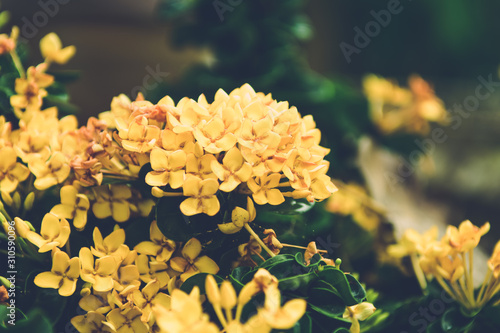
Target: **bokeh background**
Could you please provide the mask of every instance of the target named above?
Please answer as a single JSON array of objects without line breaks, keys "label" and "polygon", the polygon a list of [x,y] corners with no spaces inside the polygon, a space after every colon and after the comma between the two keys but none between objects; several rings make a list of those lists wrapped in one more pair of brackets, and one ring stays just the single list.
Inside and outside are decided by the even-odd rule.
[{"label": "bokeh background", "polygon": [[[297,41],[297,48],[282,52],[294,52],[305,59],[305,64],[323,77],[330,78],[361,99],[361,77],[369,72],[391,77],[404,84],[409,74],[418,73],[433,84],[436,93],[449,108],[475,92],[479,77],[491,76],[497,82],[500,59],[499,22],[500,3],[496,1],[467,2],[461,1],[404,0],[400,2],[401,11],[357,54],[353,54],[350,62],[346,61],[340,47],[341,42],[353,44],[356,26],[362,29],[374,18],[370,12],[386,9],[390,1],[358,1],[316,0],[303,3],[303,21],[297,34],[304,37]],[[66,0],[62,1],[26,0],[2,0],[2,8],[11,11],[11,22],[23,28],[41,11],[46,11],[43,4],[57,3],[56,12],[45,23],[35,27],[27,41],[31,49],[32,64],[41,59],[36,49],[40,39],[49,32],[57,32],[65,45],[77,45],[77,56],[65,67],[81,71],[81,78],[69,86],[72,102],[80,108],[78,115],[81,122],[90,116],[108,110],[112,97],[124,93],[130,96],[140,88],[151,70],[161,70],[161,82],[174,87],[192,67],[201,66],[208,72],[215,66],[224,66],[225,59],[216,57],[209,42],[187,40],[183,44],[175,30],[180,21],[156,0]],[[384,181],[381,172],[386,164],[379,154],[372,154],[362,169],[372,188],[372,194],[393,213],[394,221],[401,228],[422,224],[421,230],[434,223],[457,223],[468,218],[478,225],[489,220],[492,224],[492,232],[486,239],[487,247],[492,247],[499,234],[500,160],[500,92],[499,86],[456,130],[447,130],[448,139],[433,150],[434,170],[430,173],[415,175],[395,191],[377,191],[377,184]],[[202,16],[212,23],[211,29],[222,29],[238,11],[238,5],[223,14],[228,18],[219,20],[213,1],[208,2],[200,16],[187,14],[187,20],[199,20]],[[254,24],[265,24],[265,18],[279,18],[279,7],[270,4],[258,13],[263,20]],[[168,1],[180,8],[196,1]],[[235,41],[229,38],[226,44],[229,55]],[[301,105],[291,93],[290,103]],[[332,125],[337,121],[334,114],[329,119]],[[262,28],[256,38],[265,38]],[[303,114],[311,113],[306,109],[300,109]],[[246,44],[243,36],[240,42]],[[343,104],[347,110],[350,104]]]}]

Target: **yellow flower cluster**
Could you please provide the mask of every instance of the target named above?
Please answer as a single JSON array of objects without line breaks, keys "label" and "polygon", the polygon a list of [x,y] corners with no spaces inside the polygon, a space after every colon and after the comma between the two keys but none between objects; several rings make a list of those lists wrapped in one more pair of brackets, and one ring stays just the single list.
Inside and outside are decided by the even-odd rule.
[{"label": "yellow flower cluster", "polygon": [[491,224],[487,223],[481,227],[477,227],[467,220],[461,223],[458,228],[453,226],[448,226],[446,233],[441,239],[437,241],[438,231],[436,227],[423,234],[410,229],[403,236],[400,242],[387,248],[390,255],[399,258],[410,256],[414,264],[414,269],[422,285],[425,278],[424,273],[428,277],[434,277],[450,296],[470,311],[480,310],[494,295],[500,291],[500,241],[496,246],[491,257],[488,262],[488,270],[479,292],[475,293],[473,283],[473,262],[474,250],[478,245],[482,236],[488,232]]},{"label": "yellow flower cluster", "polygon": [[200,95],[197,101],[187,98],[182,99],[176,104],[168,95],[155,104],[142,100],[132,102],[122,95],[113,100],[110,111],[101,114],[100,119],[107,123],[108,128],[116,128],[118,133],[114,137],[122,148],[138,160],[140,155],[149,159],[153,170],[146,175],[146,182],[153,187],[152,193],[156,196],[184,195],[188,197],[181,205],[182,212],[187,216],[202,213],[213,216],[220,210],[217,191],[230,192],[235,191],[252,195],[254,201],[260,205],[269,204],[278,205],[284,202],[285,197],[306,198],[310,201],[327,199],[336,189],[326,173],[330,164],[323,159],[329,150],[319,146],[320,134],[311,116],[301,117],[295,107],[289,107],[288,102],[278,102],[269,95],[255,92],[250,85],[246,84],[228,94],[221,90],[217,91],[213,103],[208,103],[204,95]]},{"label": "yellow flower cluster", "polygon": [[[205,288],[208,300],[211,304],[225,332],[231,333],[244,332],[250,333],[254,332],[265,333],[275,329],[283,330],[292,328],[305,312],[306,308],[306,301],[302,299],[293,299],[281,306],[281,296],[278,286],[278,280],[265,269],[259,269],[255,274],[252,280],[244,286],[238,296],[229,281],[224,281],[219,287],[211,274],[207,276]],[[189,295],[179,290],[173,290],[170,306],[164,307],[159,306],[154,311],[157,318],[157,322],[161,332],[172,333],[219,332],[218,328],[214,323],[210,322],[207,315],[203,313],[199,295],[199,290],[196,286]],[[265,293],[265,301],[262,308],[244,323],[240,323],[243,307],[259,292]]]},{"label": "yellow flower cluster", "polygon": [[400,131],[425,135],[429,132],[429,122],[434,122],[442,124],[447,124],[448,118],[443,102],[435,96],[434,92],[431,86],[419,76],[415,75],[410,76],[408,81],[409,85],[409,89],[403,88],[399,86],[394,82],[372,74],[367,76],[363,80],[363,85],[364,91],[369,103],[371,117],[382,133],[389,134]]}]

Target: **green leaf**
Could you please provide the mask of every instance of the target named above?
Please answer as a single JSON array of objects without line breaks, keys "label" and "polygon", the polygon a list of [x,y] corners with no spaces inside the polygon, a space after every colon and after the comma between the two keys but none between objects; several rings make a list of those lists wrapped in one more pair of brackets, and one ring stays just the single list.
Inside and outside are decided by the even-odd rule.
[{"label": "green leaf", "polygon": [[330,289],[318,287],[313,287],[308,292],[308,305],[314,310],[326,316],[332,317],[336,317],[340,316],[344,313],[346,306],[343,300],[337,293]]},{"label": "green leaf", "polygon": [[474,322],[474,318],[466,317],[462,314],[458,308],[453,307],[445,312],[441,318],[440,322],[441,324],[441,328],[443,332],[456,333],[469,332],[469,329],[473,326]]},{"label": "green leaf", "polygon": [[[210,275],[207,273],[199,273],[195,275],[194,275],[189,278],[181,285],[180,289],[186,293],[190,293],[195,286],[198,286],[200,290],[200,294],[205,294],[205,282],[207,275]],[[215,279],[218,284],[222,283],[224,280],[223,278],[217,275],[213,275]]]},{"label": "green leaf", "polygon": [[[352,306],[359,303],[363,300],[366,295],[363,288],[355,278],[351,276],[348,281],[347,275],[338,269],[330,266],[324,266],[324,269],[319,272],[318,274],[321,279],[328,283],[339,292],[344,301],[348,306]],[[354,291],[350,288],[354,288]]]},{"label": "green leaf", "polygon": [[40,309],[35,309],[27,314],[27,319],[19,319],[19,313],[16,314],[15,326],[10,326],[7,328],[0,326],[0,332],[17,333],[35,332],[38,333],[53,333],[54,331],[52,326],[50,322],[43,314]]},{"label": "green leaf", "polygon": [[231,273],[229,276],[230,281],[234,284],[238,285],[242,287],[244,286],[244,283],[242,283],[243,277],[252,270],[250,267],[244,266],[239,266],[241,267],[236,267]]},{"label": "green leaf", "polygon": [[312,281],[318,279],[318,275],[313,272],[308,273],[300,275],[296,275],[291,277],[285,278],[279,280],[279,289],[283,291],[297,291],[306,294],[308,288]]},{"label": "green leaf", "polygon": [[155,207],[156,211],[156,221],[161,232],[169,239],[176,241],[184,242],[192,238],[194,232],[189,225],[189,219],[181,213],[179,206],[182,201],[180,198],[171,198],[163,197],[158,200]]},{"label": "green leaf", "polygon": [[297,215],[305,213],[314,207],[315,202],[309,202],[305,199],[299,199],[285,198],[285,202],[279,205],[275,206],[271,205],[267,205],[259,206],[259,211],[264,211],[269,212],[274,214],[285,215]]}]

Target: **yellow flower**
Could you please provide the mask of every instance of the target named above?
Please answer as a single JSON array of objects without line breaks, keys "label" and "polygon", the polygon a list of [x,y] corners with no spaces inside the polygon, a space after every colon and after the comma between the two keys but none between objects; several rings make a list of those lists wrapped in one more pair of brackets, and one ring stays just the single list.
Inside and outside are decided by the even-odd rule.
[{"label": "yellow flower", "polygon": [[362,303],[347,307],[342,317],[352,322],[350,330],[351,333],[360,333],[360,326],[359,321],[365,320],[369,317],[375,312],[376,308],[370,303],[366,302],[362,302]]},{"label": "yellow flower", "polygon": [[87,222],[87,212],[90,206],[89,200],[86,195],[78,193],[78,191],[76,187],[69,185],[61,187],[60,196],[61,204],[56,205],[51,209],[51,213],[69,219],[73,219],[73,224],[77,230],[81,230],[84,228]]},{"label": "yellow flower", "polygon": [[4,116],[0,116],[0,148],[6,147],[7,146],[11,146],[11,133],[12,125],[10,122],[6,122],[6,120]]},{"label": "yellow flower", "polygon": [[36,177],[34,184],[38,190],[43,190],[47,189],[52,186],[62,183],[69,175],[71,169],[69,165],[65,156],[60,152],[54,152],[48,161],[43,161],[45,160],[39,158],[31,160],[28,165],[28,166],[31,171]]},{"label": "yellow flower", "polygon": [[71,231],[69,223],[63,218],[59,218],[55,215],[50,213],[46,213],[42,221],[41,226],[40,235],[32,231],[28,231],[26,236],[28,240],[39,248],[39,252],[46,252],[50,251],[55,248],[64,246],[68,240]]},{"label": "yellow flower", "polygon": [[[93,289],[91,294],[89,289],[89,293],[84,295],[80,300],[78,304],[82,309],[88,312],[93,311],[91,312],[96,312],[104,314],[110,311],[115,305],[112,301],[112,292],[108,291],[109,292],[98,292]],[[82,288],[82,292],[87,288]]]},{"label": "yellow flower", "polygon": [[225,125],[223,119],[215,117],[207,121],[203,120],[194,128],[193,134],[195,138],[202,146],[206,152],[213,154],[217,154],[223,151],[228,151],[236,144],[237,140],[236,136],[233,133],[226,131]]},{"label": "yellow flower", "polygon": [[278,254],[283,247],[281,243],[278,239],[276,234],[273,229],[265,229],[263,233],[267,235],[263,240],[264,243],[273,253]]},{"label": "yellow flower", "polygon": [[94,256],[100,258],[107,256],[111,256],[115,257],[119,260],[123,260],[129,253],[129,249],[127,245],[124,244],[125,240],[125,229],[118,228],[111,233],[103,239],[102,235],[99,229],[95,226],[93,233],[93,239],[95,247],[91,247],[91,251]]},{"label": "yellow flower", "polygon": [[281,178],[280,174],[275,173],[271,173],[261,177],[251,178],[248,180],[247,184],[249,188],[253,193],[253,198],[256,203],[260,205],[263,205],[268,203],[272,205],[279,205],[285,201],[284,197],[280,190],[275,188],[279,185],[279,182]]},{"label": "yellow flower", "polygon": [[23,160],[23,162],[27,163],[34,158],[38,158],[43,160],[47,160],[50,156],[51,151],[49,147],[50,143],[50,136],[44,133],[40,133],[37,131],[28,129],[19,133],[19,137],[15,143],[14,148],[19,157]]},{"label": "yellow flower", "polygon": [[500,276],[500,240],[495,246],[494,250],[492,255],[488,261],[488,265],[492,272],[493,271],[494,278],[498,279]]},{"label": "yellow flower", "polygon": [[136,117],[128,124],[118,118],[116,121],[117,128],[119,129],[119,135],[122,140],[121,142],[123,147],[127,150],[134,152],[142,153],[151,151],[156,146],[157,142],[160,138],[161,131],[159,127],[155,125],[150,125],[148,119],[144,116],[140,115]]},{"label": "yellow flower", "polygon": [[163,262],[154,261],[150,261],[147,255],[139,255],[136,260],[135,263],[139,270],[140,278],[143,282],[148,283],[153,280],[157,280],[160,284],[161,289],[167,285],[170,280],[169,274],[167,273],[168,267],[167,263]]},{"label": "yellow flower", "polygon": [[93,333],[97,332],[102,333],[110,333],[114,332],[112,329],[104,324],[103,323],[106,319],[104,315],[100,313],[92,311],[89,311],[87,314],[74,317],[71,320],[71,324],[75,327],[78,332],[83,333]]},{"label": "yellow flower", "polygon": [[256,212],[255,207],[251,198],[247,196],[247,208],[246,210],[240,207],[235,207],[232,212],[231,217],[231,223],[218,224],[219,230],[226,234],[231,234],[235,233],[239,231],[243,228],[245,224],[253,221],[256,217]]},{"label": "yellow flower", "polygon": [[227,152],[223,159],[223,164],[221,165],[215,159],[211,163],[211,167],[213,171],[222,182],[219,187],[222,191],[229,192],[233,191],[240,183],[245,182],[252,176],[252,167],[249,163],[245,162],[241,153],[237,147],[234,147]]},{"label": "yellow flower", "polygon": [[479,243],[481,237],[488,232],[490,228],[490,224],[486,223],[480,228],[474,225],[468,220],[461,222],[458,228],[452,226],[448,226],[445,238],[451,247],[458,252],[464,253],[469,251],[476,247]]},{"label": "yellow flower", "polygon": [[[238,133],[237,132],[238,139],[238,143],[243,146],[254,150],[257,152],[261,152],[267,149],[276,149],[279,145],[281,141],[280,135],[274,132],[273,129],[274,124],[271,116],[267,116],[254,122],[248,118],[244,120]],[[259,109],[264,106],[257,102],[252,104],[248,108],[252,107]],[[255,110],[247,110],[250,116],[255,113],[260,113],[260,110]]]},{"label": "yellow flower", "polygon": [[161,262],[165,262],[169,260],[176,248],[176,245],[174,241],[170,240],[163,235],[157,225],[157,221],[153,221],[150,226],[150,237],[151,241],[144,241],[136,245],[135,249],[138,253],[152,256],[156,256],[156,260]]},{"label": "yellow flower", "polygon": [[[316,254],[320,254],[320,252],[317,248],[316,243],[313,241],[308,244],[304,254],[304,260],[307,266],[308,264],[309,266],[311,258]],[[335,268],[335,262],[331,259],[323,258],[323,256],[321,260],[322,260],[328,265],[334,266]]]},{"label": "yellow flower", "polygon": [[76,50],[75,46],[68,46],[62,49],[62,43],[58,36],[54,33],[49,33],[40,40],[40,49],[43,57],[49,62],[55,62],[59,64],[66,64],[69,60],[75,54]]},{"label": "yellow flower", "polygon": [[170,296],[160,292],[160,285],[158,281],[154,280],[148,283],[141,291],[135,289],[131,294],[131,299],[134,304],[141,310],[142,314],[141,318],[143,322],[149,322],[151,318],[152,313],[152,309],[157,306],[162,306],[168,308],[170,305]]},{"label": "yellow flower", "polygon": [[75,292],[77,283],[80,273],[80,263],[78,257],[71,258],[64,252],[57,249],[53,255],[52,260],[53,260],[52,269],[50,272],[42,272],[35,277],[34,282],[36,285],[42,288],[49,288],[58,289],[59,294],[62,296],[70,296]]},{"label": "yellow flower", "polygon": [[19,33],[19,28],[16,26],[14,26],[9,37],[7,34],[0,34],[0,55],[14,51],[16,48],[17,40]]},{"label": "yellow flower", "polygon": [[120,295],[127,294],[132,291],[139,288],[141,284],[140,277],[139,269],[135,262],[138,256],[136,251],[130,251],[126,258],[122,261],[120,266],[115,274],[113,275],[114,285],[113,287],[115,291],[120,292]]},{"label": "yellow flower", "polygon": [[302,299],[294,299],[287,302],[281,307],[281,295],[279,290],[276,286],[266,291],[264,307],[265,308],[259,309],[259,315],[261,315],[266,323],[273,329],[291,329],[295,324],[304,314],[306,310],[306,301]]},{"label": "yellow flower", "polygon": [[149,331],[148,326],[144,323],[141,320],[142,313],[138,308],[129,306],[122,309],[117,308],[110,311],[106,316],[107,322],[103,322],[113,330],[113,332],[134,333],[148,333]]},{"label": "yellow flower", "polygon": [[392,256],[397,258],[401,258],[407,256],[423,252],[427,245],[432,243],[436,241],[438,234],[438,229],[436,225],[431,228],[423,234],[418,233],[415,229],[410,229],[406,230],[398,244],[390,245],[388,248],[388,253]]},{"label": "yellow flower", "polygon": [[203,180],[208,178],[217,179],[217,176],[213,172],[211,167],[212,163],[215,159],[214,155],[208,154],[202,155],[200,156],[195,153],[190,153],[187,155],[186,170],[186,174],[190,176],[194,176],[199,178]]},{"label": "yellow flower", "polygon": [[0,191],[10,193],[15,191],[19,183],[27,179],[30,173],[28,169],[23,165],[17,161],[17,156],[14,149],[11,147],[4,147],[0,149]]},{"label": "yellow flower", "polygon": [[465,268],[463,263],[461,259],[456,255],[450,256],[441,256],[437,258],[436,273],[437,274],[441,275],[444,279],[448,280],[453,283],[463,276],[465,272]]},{"label": "yellow flower", "polygon": [[117,270],[118,266],[115,258],[111,256],[105,256],[94,261],[94,256],[89,248],[84,247],[80,249],[79,256],[81,264],[81,279],[87,282],[92,283],[94,290],[103,292],[111,290],[113,287],[113,281],[112,276]]},{"label": "yellow flower", "polygon": [[95,188],[96,196],[96,202],[92,205],[92,210],[95,216],[99,219],[103,219],[112,216],[116,222],[124,222],[128,220],[130,216],[130,204],[128,201],[132,196],[131,188],[126,185],[106,185]]},{"label": "yellow flower", "polygon": [[185,182],[183,186],[183,195],[190,197],[186,199],[180,204],[180,209],[184,215],[191,216],[197,214],[204,213],[210,216],[214,216],[220,210],[220,204],[216,196],[219,184],[218,181],[210,178],[208,179],[202,180],[196,177],[189,177]]},{"label": "yellow flower", "polygon": [[200,241],[195,238],[191,238],[184,246],[181,252],[182,257],[175,257],[170,259],[170,267],[177,272],[181,272],[182,273],[180,277],[182,281],[184,281],[193,275],[203,272],[204,273],[216,274],[219,270],[218,266],[212,259],[207,256],[203,256],[199,257],[202,249]]},{"label": "yellow flower", "polygon": [[195,286],[189,295],[178,289],[174,289],[171,296],[171,303],[170,307],[158,307],[153,309],[157,324],[160,328],[160,332],[169,333],[218,333],[219,331],[218,327],[209,321],[208,315],[203,312],[199,297],[199,290],[197,286]]},{"label": "yellow flower", "polygon": [[184,168],[186,164],[186,153],[182,150],[171,152],[166,151],[160,148],[155,147],[151,152],[150,158],[151,160],[151,166],[153,170],[146,175],[145,182],[151,186],[163,186],[168,185],[174,189],[182,187],[184,182],[185,171]]}]

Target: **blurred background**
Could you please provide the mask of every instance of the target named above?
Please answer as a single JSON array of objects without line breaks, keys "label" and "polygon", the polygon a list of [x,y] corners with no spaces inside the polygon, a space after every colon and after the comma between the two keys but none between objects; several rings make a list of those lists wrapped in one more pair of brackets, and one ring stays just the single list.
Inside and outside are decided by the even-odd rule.
[{"label": "blurred background", "polygon": [[[486,239],[489,248],[499,236],[500,156],[500,86],[493,84],[499,81],[497,72],[500,59],[500,22],[497,18],[500,8],[499,1],[459,2],[450,0],[356,1],[323,0],[309,1],[278,1],[257,7],[241,1],[85,0],[2,0],[2,8],[11,12],[11,23],[18,25],[31,49],[30,62],[41,61],[38,51],[39,40],[48,32],[57,32],[65,45],[76,45],[78,54],[64,67],[81,71],[81,78],[69,86],[71,101],[81,109],[78,116],[82,124],[89,116],[108,110],[112,97],[124,93],[133,98],[141,90],[154,101],[155,97],[169,93],[196,98],[205,78],[207,87],[218,85],[231,89],[248,79],[257,91],[273,88],[279,92],[274,96],[287,98],[293,104],[307,107],[298,109],[304,114],[313,113],[324,128],[338,133],[335,116],[322,117],[311,111],[315,107],[327,109],[326,103],[320,106],[324,86],[335,91],[334,105],[354,119],[362,118],[367,109],[361,91],[361,78],[368,73],[394,78],[404,85],[409,74],[417,73],[432,84],[447,108],[463,104],[481,82],[477,77],[491,78],[491,94],[455,129],[446,128],[448,139],[435,147],[431,155],[433,162],[432,172],[418,172],[390,190],[379,190],[386,180],[383,176],[384,168],[394,167],[395,158],[389,149],[365,142],[364,155],[360,157],[355,145],[343,145],[346,139],[358,142],[365,125],[360,125],[355,135],[332,136],[333,159],[349,158],[353,165],[361,165],[361,171],[376,200],[386,206],[398,230],[409,225],[424,230],[434,223],[458,223],[467,218],[479,225],[489,220],[492,224],[492,232]],[[280,79],[258,80],[251,77],[259,68],[270,73],[282,63],[286,65],[293,56],[292,63],[313,70],[307,75],[309,96],[314,102],[300,100],[301,76],[291,76],[294,67],[284,67],[278,75]],[[356,45],[357,28],[364,31],[377,13],[394,9],[389,22]],[[277,64],[268,70],[261,55],[272,49]],[[349,174],[344,166],[333,161],[332,176],[339,177]],[[399,154],[404,159],[418,147],[412,144]],[[236,19],[244,7],[252,18],[247,21]],[[248,25],[234,31],[230,25],[237,21]],[[285,42],[289,37],[284,26],[293,29],[293,42]],[[341,45],[352,47],[347,60]],[[188,81],[185,77],[190,75],[201,79]],[[232,63],[231,56],[245,60]],[[293,25],[286,20],[293,14]],[[323,78],[329,79],[334,85],[329,86]],[[290,89],[290,85],[298,85],[300,89]],[[265,33],[268,25],[273,33]],[[188,27],[179,33],[179,26]],[[225,64],[227,73],[220,71]],[[231,77],[233,81],[221,79]]]}]

